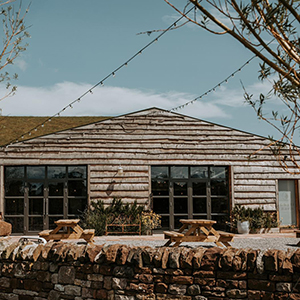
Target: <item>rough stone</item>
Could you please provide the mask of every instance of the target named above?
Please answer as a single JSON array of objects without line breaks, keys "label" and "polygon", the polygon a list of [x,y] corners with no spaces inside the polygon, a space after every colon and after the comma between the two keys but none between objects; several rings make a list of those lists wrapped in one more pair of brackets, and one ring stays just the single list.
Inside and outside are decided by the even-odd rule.
[{"label": "rough stone", "polygon": [[292,284],[287,282],[279,282],[281,283],[276,283],[276,289],[277,291],[286,292],[291,292],[292,288]]},{"label": "rough stone", "polygon": [[129,250],[130,251],[128,246],[122,245],[121,245],[118,250],[116,261],[117,264],[120,265],[125,265],[126,262],[129,254]]},{"label": "rough stone", "polygon": [[112,287],[112,277],[110,276],[105,276],[104,279],[103,283],[103,287],[108,290],[110,290]]},{"label": "rough stone", "polygon": [[118,278],[114,277],[113,279],[112,277],[112,288],[115,290],[122,290],[126,288],[127,284],[127,280],[124,278]]},{"label": "rough stone", "polygon": [[170,251],[169,256],[169,261],[168,261],[170,269],[171,268],[176,269],[180,268],[180,265],[179,260],[181,252],[181,248],[177,247],[171,250],[173,251]]},{"label": "rough stone", "polygon": [[252,279],[248,280],[248,285],[249,289],[254,290],[268,291],[272,292],[276,290],[275,285],[275,283],[273,282],[268,281],[264,280],[257,280]]},{"label": "rough stone", "polygon": [[187,290],[187,294],[193,296],[199,295],[201,292],[200,286],[196,284],[192,284],[194,285],[189,286]]},{"label": "rough stone", "polygon": [[164,283],[160,282],[162,283],[157,283],[155,287],[155,291],[158,293],[166,294],[164,293],[166,293],[168,289],[168,285]]},{"label": "rough stone", "polygon": [[266,271],[276,272],[278,269],[278,250],[272,250],[270,249],[266,251],[263,256],[264,267]]},{"label": "rough stone", "polygon": [[214,247],[206,250],[201,261],[201,269],[209,271],[213,271],[216,270],[217,266],[217,263],[221,254],[224,250],[220,248]]},{"label": "rough stone", "polygon": [[187,285],[170,284],[169,287],[168,292],[173,295],[182,295],[186,294],[187,286]]},{"label": "rough stone", "polygon": [[247,298],[248,296],[248,294],[246,290],[234,289],[230,289],[232,290],[227,290],[226,293],[227,297],[233,298],[237,299],[236,298],[240,299]]},{"label": "rough stone", "polygon": [[64,284],[72,284],[74,282],[75,278],[75,271],[74,267],[68,266],[61,266],[58,272],[58,282]]},{"label": "rough stone", "polygon": [[73,285],[66,285],[64,288],[64,292],[66,295],[79,296],[81,295],[81,287]]}]

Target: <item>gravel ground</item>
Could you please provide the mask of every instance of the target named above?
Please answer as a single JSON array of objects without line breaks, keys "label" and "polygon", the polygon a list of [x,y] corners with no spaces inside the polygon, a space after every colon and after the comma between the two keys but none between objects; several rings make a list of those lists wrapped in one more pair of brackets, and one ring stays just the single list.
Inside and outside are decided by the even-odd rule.
[{"label": "gravel ground", "polygon": [[[296,245],[300,241],[299,238],[295,238],[295,234],[260,234],[262,235],[256,234],[258,235],[237,235],[234,240],[231,244],[233,248],[244,248],[259,249],[263,250],[270,249],[285,250],[294,251],[300,248]],[[166,242],[162,234],[156,234],[152,236],[107,236],[95,237],[95,244],[104,244],[108,245],[117,244],[123,244],[136,247],[143,246],[149,246],[154,248],[163,246]],[[189,247],[193,248],[198,247],[212,247],[217,246],[213,243],[182,243],[179,247]],[[19,240],[20,236],[12,236],[10,237],[0,238],[0,241],[5,239],[5,243],[10,243]],[[67,242],[71,242],[86,243],[82,240],[78,241],[72,240],[64,240]]]},{"label": "gravel ground", "polygon": [[[233,248],[246,248],[266,250],[267,249],[288,250],[288,249],[292,250],[300,249],[297,245],[299,239],[295,238],[293,234],[291,235],[282,235],[282,237],[278,237],[278,235],[272,237],[272,235],[252,235],[247,238],[246,236],[242,237],[237,236],[231,244]],[[159,234],[157,239],[153,238],[134,238],[130,239],[130,237],[123,238],[123,239],[119,237],[114,239],[109,237],[100,237],[96,238],[96,244],[124,244],[132,246],[142,246],[159,247],[163,246],[167,242]],[[193,248],[198,247],[212,247],[217,246],[213,243],[181,243],[181,247],[185,246]]]}]

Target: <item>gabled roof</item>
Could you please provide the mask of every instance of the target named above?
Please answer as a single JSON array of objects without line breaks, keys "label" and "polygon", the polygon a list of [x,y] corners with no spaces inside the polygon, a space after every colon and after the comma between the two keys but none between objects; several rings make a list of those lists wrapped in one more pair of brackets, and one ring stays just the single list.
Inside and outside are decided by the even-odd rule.
[{"label": "gabled roof", "polygon": [[[0,146],[5,145],[31,130],[37,126],[45,122],[49,117],[22,116],[21,116],[0,116]],[[84,116],[86,117],[56,117],[51,119],[51,122],[47,122],[44,127],[39,127],[38,131],[33,131],[31,135],[24,136],[24,140],[31,139],[31,138],[45,135],[68,129],[101,121],[110,118],[106,117]]]}]

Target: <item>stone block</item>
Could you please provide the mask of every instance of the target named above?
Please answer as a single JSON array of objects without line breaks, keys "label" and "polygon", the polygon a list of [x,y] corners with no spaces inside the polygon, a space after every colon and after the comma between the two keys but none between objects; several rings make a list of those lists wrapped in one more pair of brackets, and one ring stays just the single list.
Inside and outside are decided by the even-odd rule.
[{"label": "stone block", "polygon": [[164,283],[160,282],[162,283],[157,283],[155,286],[155,290],[157,293],[161,293],[163,294],[167,293],[168,289],[168,285]]},{"label": "stone block", "polygon": [[206,250],[202,258],[201,263],[201,267],[199,267],[203,270],[212,271],[216,270],[218,266],[218,262],[221,255],[224,251],[223,249],[217,247],[213,247]]},{"label": "stone block", "polygon": [[172,283],[181,284],[186,285],[184,284],[190,285],[188,284],[193,284],[193,277],[191,276],[173,276],[172,279]]},{"label": "stone block", "polygon": [[170,283],[168,290],[169,293],[173,295],[182,295],[186,294],[187,286],[187,285],[171,284]]},{"label": "stone block", "polygon": [[248,300],[273,300],[274,298],[274,294],[271,292],[262,291],[256,290],[248,290]]},{"label": "stone block", "polygon": [[248,294],[246,290],[234,289],[230,289],[226,291],[226,293],[227,297],[237,299],[243,299],[248,297]]},{"label": "stone block", "polygon": [[122,290],[126,288],[127,284],[127,280],[124,278],[118,278],[114,277],[113,279],[112,277],[112,288],[115,290]]},{"label": "stone block", "polygon": [[284,282],[278,282],[280,283],[276,283],[276,290],[282,292],[291,292],[292,288],[292,283]]},{"label": "stone block", "polygon": [[74,296],[80,296],[81,294],[81,287],[73,285],[66,285],[64,288],[64,294]]},{"label": "stone block", "polygon": [[143,283],[153,283],[153,275],[149,274],[141,274],[138,276],[138,280]]},{"label": "stone block", "polygon": [[276,290],[275,282],[271,282],[266,280],[259,280],[249,279],[248,282],[248,287],[250,290],[254,290],[267,291],[272,292]]},{"label": "stone block", "polygon": [[199,285],[195,284],[192,284],[194,285],[189,286],[187,290],[187,294],[191,296],[201,295],[199,294],[201,294],[201,290]]},{"label": "stone block", "polygon": [[73,284],[75,279],[75,271],[74,267],[70,266],[61,266],[58,272],[58,282],[64,284]]},{"label": "stone block", "polygon": [[266,251],[263,256],[264,268],[267,271],[276,272],[278,269],[278,250],[272,250],[270,249]]},{"label": "stone block", "polygon": [[177,269],[180,268],[180,263],[179,261],[181,252],[181,248],[177,247],[175,248],[174,248],[170,251],[168,259],[169,259],[168,263],[169,267],[173,269]]}]

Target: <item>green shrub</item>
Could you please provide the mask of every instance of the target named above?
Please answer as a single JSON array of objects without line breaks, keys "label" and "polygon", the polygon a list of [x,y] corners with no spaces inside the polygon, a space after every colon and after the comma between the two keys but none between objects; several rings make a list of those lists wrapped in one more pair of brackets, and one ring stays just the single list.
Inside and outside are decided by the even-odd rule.
[{"label": "green shrub", "polygon": [[144,208],[138,205],[136,201],[132,204],[128,203],[123,203],[121,199],[113,199],[112,204],[105,207],[103,201],[101,200],[92,203],[89,209],[85,210],[82,216],[81,225],[84,229],[95,229],[95,235],[100,236],[105,234],[105,230],[106,222],[111,223],[117,216],[123,215],[129,218],[132,223],[136,223],[140,221],[140,217],[142,212]]},{"label": "green shrub", "polygon": [[262,208],[260,207],[259,207],[252,209],[251,208],[239,205],[236,205],[233,209],[231,214],[232,218],[233,227],[237,229],[237,221],[242,221],[240,222],[249,221],[250,228],[250,232],[255,233],[259,231],[262,228],[270,229],[271,228],[278,227],[277,217],[277,213],[275,212],[264,212]]}]

